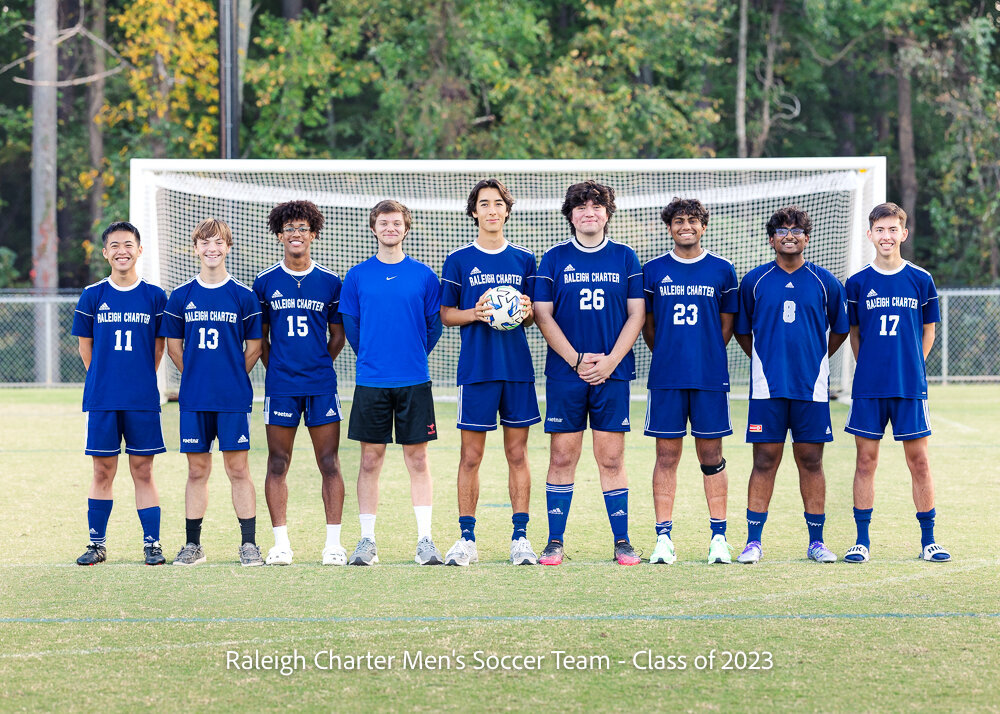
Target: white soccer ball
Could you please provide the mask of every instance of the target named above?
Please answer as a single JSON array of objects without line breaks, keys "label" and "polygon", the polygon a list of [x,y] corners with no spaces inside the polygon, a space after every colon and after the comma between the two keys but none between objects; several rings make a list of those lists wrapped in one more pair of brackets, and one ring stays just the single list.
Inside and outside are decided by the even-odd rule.
[{"label": "white soccer ball", "polygon": [[488,319],[490,326],[498,330],[510,330],[520,325],[524,318],[521,302],[521,293],[511,286],[502,285],[487,290],[487,307],[491,309]]}]

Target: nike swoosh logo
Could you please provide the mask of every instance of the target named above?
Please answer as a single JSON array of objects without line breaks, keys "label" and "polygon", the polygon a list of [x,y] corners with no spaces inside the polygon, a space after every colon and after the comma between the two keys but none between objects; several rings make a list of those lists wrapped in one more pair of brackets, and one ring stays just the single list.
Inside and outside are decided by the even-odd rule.
[{"label": "nike swoosh logo", "polygon": [[390,277],[386,277],[386,281],[394,279],[399,276],[392,276]]}]

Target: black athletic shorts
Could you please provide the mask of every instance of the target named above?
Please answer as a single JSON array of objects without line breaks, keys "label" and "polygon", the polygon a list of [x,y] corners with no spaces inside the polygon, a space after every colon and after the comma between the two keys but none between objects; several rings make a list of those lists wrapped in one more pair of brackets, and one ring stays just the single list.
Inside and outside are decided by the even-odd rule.
[{"label": "black athletic shorts", "polygon": [[356,386],[350,413],[348,439],[377,444],[387,444],[392,442],[393,424],[395,420],[395,442],[402,445],[422,443],[437,439],[431,382],[403,387],[384,387]]}]

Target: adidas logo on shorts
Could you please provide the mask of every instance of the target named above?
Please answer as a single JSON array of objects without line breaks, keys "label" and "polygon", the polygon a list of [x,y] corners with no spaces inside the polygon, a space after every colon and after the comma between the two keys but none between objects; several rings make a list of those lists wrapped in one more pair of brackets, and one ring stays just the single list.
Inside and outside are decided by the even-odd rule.
[{"label": "adidas logo on shorts", "polygon": [[622,426],[629,426],[629,422],[628,418],[625,418],[622,423]]},{"label": "adidas logo on shorts", "polygon": [[102,303],[99,308],[99,310],[110,310],[110,307],[106,304],[108,303]]},{"label": "adidas logo on shorts", "polygon": [[331,407],[326,414],[327,417],[334,416],[336,415],[336,412]]},{"label": "adidas logo on shorts", "polygon": [[479,268],[478,267],[474,267],[470,272],[470,274],[480,274],[481,272]]},{"label": "adidas logo on shorts", "polygon": [[246,435],[240,435],[242,436],[238,439],[237,443],[241,444],[246,443],[249,441]]},{"label": "adidas logo on shorts", "polygon": [[275,290],[271,297],[272,299],[279,298],[283,297],[282,293],[278,290]]},{"label": "adidas logo on shorts", "polygon": [[830,427],[827,427],[825,433],[828,435],[832,433]]},{"label": "adidas logo on shorts", "polygon": [[196,309],[196,308],[195,304],[193,302],[189,302],[185,309],[190,310]]},{"label": "adidas logo on shorts", "polygon": [[866,297],[870,298],[872,297],[876,297],[877,295],[876,291],[872,288],[867,295]]}]

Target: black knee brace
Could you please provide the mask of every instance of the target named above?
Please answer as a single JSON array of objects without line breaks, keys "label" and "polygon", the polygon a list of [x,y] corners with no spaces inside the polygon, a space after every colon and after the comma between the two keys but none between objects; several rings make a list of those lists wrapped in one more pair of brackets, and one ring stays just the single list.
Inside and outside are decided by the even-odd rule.
[{"label": "black knee brace", "polygon": [[700,467],[704,475],[712,475],[717,474],[721,472],[725,469],[726,465],[726,460],[723,458],[719,464],[715,465],[711,465],[701,464]]}]

